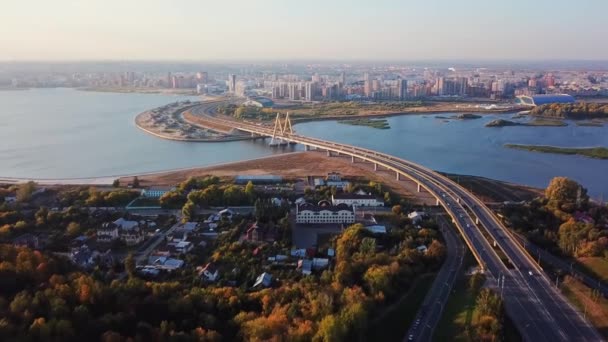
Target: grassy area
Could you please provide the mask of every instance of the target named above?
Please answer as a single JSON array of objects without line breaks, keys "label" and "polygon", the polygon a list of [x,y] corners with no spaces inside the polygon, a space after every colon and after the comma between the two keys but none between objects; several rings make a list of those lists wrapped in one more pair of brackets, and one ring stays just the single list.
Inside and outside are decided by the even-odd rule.
[{"label": "grassy area", "polygon": [[471,329],[477,317],[475,310],[475,306],[476,298],[478,293],[473,293],[466,288],[470,277],[462,276],[456,283],[445,307],[442,317],[437,326],[433,338],[436,341],[469,341],[468,331]]},{"label": "grassy area", "polygon": [[355,120],[349,120],[339,121],[339,123],[358,126],[365,126],[373,128],[382,129],[390,129],[390,125],[386,119],[357,119]]},{"label": "grassy area", "polygon": [[393,305],[380,315],[372,322],[368,332],[367,340],[373,340],[390,342],[391,341],[402,341],[409,327],[416,316],[418,310],[422,304],[428,290],[431,286],[435,278],[435,273],[422,275],[416,279],[407,293],[403,296]]},{"label": "grassy area", "polygon": [[561,285],[562,292],[568,299],[572,303],[578,308],[597,329],[604,339],[608,339],[608,300],[600,295],[596,293],[579,281],[571,277],[567,276]]},{"label": "grassy area", "polygon": [[563,154],[574,155],[580,155],[592,158],[603,159],[608,159],[608,148],[602,147],[578,148],[557,147],[553,146],[537,145],[506,144],[505,144],[505,147],[536,152],[549,153]]},{"label": "grassy area", "polygon": [[413,101],[411,102],[396,102],[374,103],[369,104],[360,102],[336,102],[308,105],[303,105],[295,107],[289,109],[290,113],[296,117],[327,116],[351,115],[381,113],[394,113],[406,111],[416,107],[420,107],[424,105],[421,101]]},{"label": "grassy area", "polygon": [[566,126],[568,125],[564,122],[560,120],[544,119],[536,119],[534,120],[529,122],[524,125],[529,126],[555,126],[557,127]]},{"label": "grassy area", "polygon": [[576,122],[576,125],[579,126],[584,126],[599,127],[603,127],[603,123],[602,122],[590,121],[584,121],[580,122]]},{"label": "grassy area", "polygon": [[585,257],[583,258],[578,258],[579,263],[580,263],[593,275],[597,278],[602,279],[604,281],[608,281],[608,259],[601,257]]}]

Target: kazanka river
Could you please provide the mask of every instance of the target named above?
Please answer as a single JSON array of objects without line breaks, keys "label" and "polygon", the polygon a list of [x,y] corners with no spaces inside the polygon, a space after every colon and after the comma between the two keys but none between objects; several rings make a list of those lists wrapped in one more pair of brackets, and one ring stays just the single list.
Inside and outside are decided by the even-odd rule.
[{"label": "kazanka river", "polygon": [[[133,121],[137,113],[171,102],[199,98],[194,97],[150,94],[88,92],[62,88],[13,91],[0,91],[0,177],[43,178],[66,178],[97,177],[132,174],[209,165],[267,156],[282,151],[269,148],[262,142],[241,141],[216,143],[195,143],[171,141],[154,137],[138,129]],[[334,121],[324,121],[300,123],[295,128],[298,133],[374,149],[408,159],[439,171],[475,175],[540,187],[545,187],[553,176],[568,176],[582,183],[594,198],[608,193],[608,161],[577,156],[546,154],[503,148],[504,143],[555,145],[573,147],[608,146],[608,125],[601,127],[577,126],[571,122],[565,127],[520,127],[484,128],[485,123],[499,117],[510,119],[511,114],[484,115],[482,119],[466,120],[445,120],[437,118],[435,114],[398,116],[388,118],[391,129],[381,130],[363,126],[344,125]],[[440,114],[445,118],[451,114]]]}]

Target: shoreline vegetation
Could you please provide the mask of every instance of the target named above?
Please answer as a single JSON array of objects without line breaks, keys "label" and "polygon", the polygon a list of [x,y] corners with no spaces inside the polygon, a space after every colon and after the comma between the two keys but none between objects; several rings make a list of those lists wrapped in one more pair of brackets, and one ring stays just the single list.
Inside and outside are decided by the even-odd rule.
[{"label": "shoreline vegetation", "polygon": [[558,154],[575,155],[579,155],[591,158],[600,159],[608,159],[608,148],[604,147],[595,147],[575,148],[563,147],[540,145],[533,145],[511,144],[505,144],[504,146],[508,148],[523,150],[534,152],[549,153]]},{"label": "shoreline vegetation", "polygon": [[390,129],[390,125],[386,119],[356,119],[354,120],[342,120],[338,121],[338,123],[356,126],[366,126],[371,128],[382,129]]},{"label": "shoreline vegetation", "polygon": [[568,124],[560,120],[546,119],[537,119],[527,122],[518,122],[502,119],[497,119],[486,123],[485,127],[497,127],[520,126],[545,127],[561,127],[568,126]]},{"label": "shoreline vegetation", "polygon": [[531,116],[547,118],[580,120],[587,119],[608,119],[608,104],[597,103],[577,102],[579,103],[565,104],[546,104],[533,108],[530,112]]}]

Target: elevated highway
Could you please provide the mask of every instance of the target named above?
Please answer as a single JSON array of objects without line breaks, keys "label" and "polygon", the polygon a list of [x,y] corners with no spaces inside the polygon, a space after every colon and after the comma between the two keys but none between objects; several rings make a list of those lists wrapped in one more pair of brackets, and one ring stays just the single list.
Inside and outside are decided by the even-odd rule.
[{"label": "elevated highway", "polygon": [[[418,164],[376,151],[349,145],[299,135],[284,131],[278,132],[270,126],[214,117],[222,123],[253,135],[274,137],[287,142],[301,144],[308,150],[313,149],[324,150],[329,155],[345,155],[351,157],[352,162],[361,161],[372,163],[375,170],[383,169],[394,173],[397,180],[408,179],[416,183],[419,191],[427,191],[435,197],[438,205],[442,206],[451,217],[467,245],[484,271],[503,298],[507,312],[526,341],[601,341],[601,337],[597,332],[552,284],[531,256],[519,244],[511,233],[481,201],[461,186],[444,176]],[[509,262],[503,262],[492,245],[498,246]],[[199,114],[210,115],[209,110],[203,108]]]}]

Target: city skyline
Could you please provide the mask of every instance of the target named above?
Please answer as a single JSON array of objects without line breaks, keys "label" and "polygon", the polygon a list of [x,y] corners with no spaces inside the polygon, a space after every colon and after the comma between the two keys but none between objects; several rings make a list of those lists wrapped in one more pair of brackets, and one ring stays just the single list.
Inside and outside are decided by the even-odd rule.
[{"label": "city skyline", "polygon": [[304,5],[274,1],[258,2],[233,1],[228,4],[204,3],[189,0],[170,4],[159,1],[134,1],[126,3],[115,0],[82,3],[61,0],[50,3],[29,4],[15,2],[5,5],[0,16],[6,33],[0,39],[3,49],[0,53],[0,61],[63,60],[341,60],[348,61],[371,60],[608,60],[608,47],[596,43],[602,40],[601,14],[608,10],[608,3],[594,0],[583,1],[575,6],[566,1],[540,1],[529,3],[520,0],[497,4],[471,0],[455,3],[437,0],[420,3],[402,3],[395,1],[383,1],[376,3],[338,1],[329,3],[311,1]]}]

